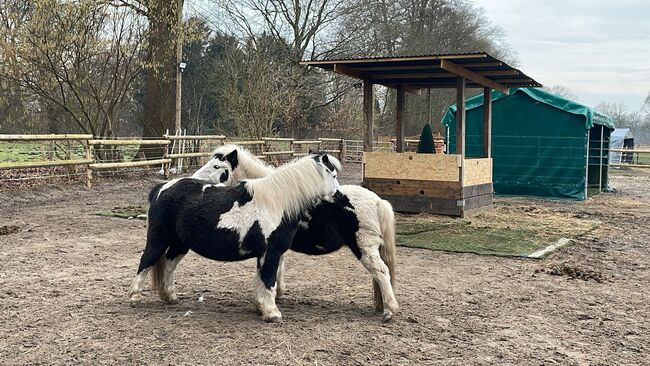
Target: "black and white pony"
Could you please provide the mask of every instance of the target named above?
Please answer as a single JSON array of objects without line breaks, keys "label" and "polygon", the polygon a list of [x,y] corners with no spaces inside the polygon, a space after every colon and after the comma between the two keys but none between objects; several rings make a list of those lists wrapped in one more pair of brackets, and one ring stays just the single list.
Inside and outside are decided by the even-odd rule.
[{"label": "black and white pony", "polygon": [[[297,252],[314,255],[328,254],[346,246],[350,248],[352,252],[373,277],[374,298],[376,310],[383,311],[383,321],[389,321],[398,310],[398,304],[393,291],[395,280],[395,248],[394,215],[391,204],[370,191],[357,185],[344,185],[339,188],[341,195],[337,195],[334,200],[323,200],[306,214],[293,241],[291,249]],[[272,175],[276,170],[253,155],[250,151],[235,145],[224,145],[214,150],[212,159],[194,175],[207,180],[224,173],[220,170],[227,166],[231,170],[227,184],[235,184],[242,180]],[[280,297],[285,289],[282,273],[284,266],[280,259],[277,293]]]},{"label": "black and white pony", "polygon": [[255,291],[255,304],[265,321],[281,321],[281,314],[275,303],[277,287],[277,273],[281,257],[290,246],[304,213],[324,199],[332,200],[339,186],[336,176],[341,167],[337,159],[328,154],[315,154],[299,159],[280,168],[263,178],[243,181],[233,186],[223,186],[229,182],[230,170],[212,163],[219,183],[191,178],[180,179],[156,186],[149,195],[149,204],[147,241],[136,276],[133,281],[129,293],[131,303],[136,304],[142,300],[142,292],[147,274],[153,267],[152,280],[162,300],[172,303],[178,301],[174,288],[173,273],[179,262],[190,249],[207,258],[223,261],[238,261],[257,257],[257,273]]}]

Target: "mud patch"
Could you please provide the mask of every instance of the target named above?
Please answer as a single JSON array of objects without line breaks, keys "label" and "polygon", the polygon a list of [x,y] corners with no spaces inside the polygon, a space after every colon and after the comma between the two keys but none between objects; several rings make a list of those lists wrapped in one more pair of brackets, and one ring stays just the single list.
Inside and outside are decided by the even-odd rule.
[{"label": "mud patch", "polygon": [[8,235],[18,233],[20,229],[19,228],[18,226],[12,225],[6,225],[1,227],[0,228],[0,235]]},{"label": "mud patch", "polygon": [[576,265],[565,263],[555,265],[547,269],[540,269],[535,271],[535,273],[544,273],[555,276],[567,276],[572,279],[580,279],[586,281],[592,280],[596,282],[601,283],[605,281],[605,277],[603,276],[602,272],[594,270],[587,269]]}]

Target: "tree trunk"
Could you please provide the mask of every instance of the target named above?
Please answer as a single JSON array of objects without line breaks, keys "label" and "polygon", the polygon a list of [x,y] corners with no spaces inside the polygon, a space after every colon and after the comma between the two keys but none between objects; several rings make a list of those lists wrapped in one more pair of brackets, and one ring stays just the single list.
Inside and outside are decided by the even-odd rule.
[{"label": "tree trunk", "polygon": [[[142,137],[147,138],[161,138],[167,129],[174,132],[174,121],[175,113],[174,109],[176,59],[175,52],[175,45],[181,28],[178,22],[177,12],[182,9],[182,1],[154,0],[150,2],[149,12],[149,56],[150,66],[147,70],[145,78],[144,111],[144,123]],[[149,159],[162,157],[163,152],[162,147],[147,146],[146,150],[141,146],[138,156],[145,156]]]}]

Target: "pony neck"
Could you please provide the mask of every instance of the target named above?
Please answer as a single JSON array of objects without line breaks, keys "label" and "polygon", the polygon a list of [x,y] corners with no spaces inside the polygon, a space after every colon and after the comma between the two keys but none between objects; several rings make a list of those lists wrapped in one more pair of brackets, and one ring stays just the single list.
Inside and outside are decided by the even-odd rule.
[{"label": "pony neck", "polygon": [[285,165],[274,170],[267,177],[247,181],[246,186],[253,198],[271,210],[276,215],[283,217],[295,218],[314,205],[322,198],[324,190],[323,186],[325,182],[316,162],[309,158]]}]

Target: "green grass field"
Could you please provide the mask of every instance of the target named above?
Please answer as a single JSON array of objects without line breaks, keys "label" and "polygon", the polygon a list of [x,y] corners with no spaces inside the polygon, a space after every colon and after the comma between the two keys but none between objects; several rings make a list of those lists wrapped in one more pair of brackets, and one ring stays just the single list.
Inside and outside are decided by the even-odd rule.
[{"label": "green grass field", "polygon": [[[76,142],[70,145],[69,151],[67,144],[59,144],[55,146],[53,151],[52,145],[48,142],[46,143],[30,142],[0,142],[0,163],[22,162],[41,161],[48,160],[51,154],[55,160],[59,160],[66,156],[66,152],[70,154],[69,159],[84,159],[84,150],[82,145]],[[117,147],[122,151],[123,161],[131,161],[139,149],[138,145],[126,145]]]}]

